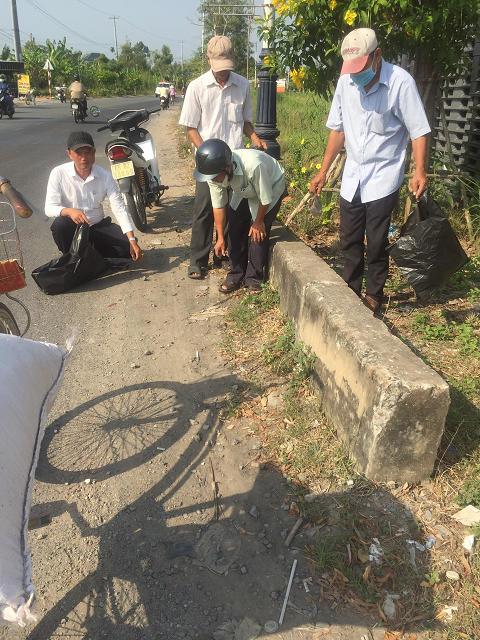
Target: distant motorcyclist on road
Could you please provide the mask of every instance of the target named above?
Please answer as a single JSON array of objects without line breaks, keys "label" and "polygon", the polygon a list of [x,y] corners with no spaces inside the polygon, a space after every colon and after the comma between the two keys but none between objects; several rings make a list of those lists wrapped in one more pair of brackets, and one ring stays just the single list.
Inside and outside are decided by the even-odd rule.
[{"label": "distant motorcyclist on road", "polygon": [[80,100],[81,102],[85,117],[87,114],[87,102],[86,98],[88,94],[86,87],[81,83],[79,75],[75,73],[74,80],[68,89],[70,93],[70,103],[71,105],[73,100]]},{"label": "distant motorcyclist on road", "polygon": [[12,105],[13,101],[10,95],[11,90],[6,78],[5,74],[0,74],[0,93],[4,92],[5,96],[4,98],[7,109]]},{"label": "distant motorcyclist on road", "polygon": [[170,102],[172,105],[173,106],[175,102],[176,92],[175,87],[172,83],[170,86],[169,92],[170,98]]},{"label": "distant motorcyclist on road", "polygon": [[159,90],[159,94],[160,100],[161,102],[162,97],[166,99],[167,105],[169,104],[169,87],[167,86],[161,86]]}]

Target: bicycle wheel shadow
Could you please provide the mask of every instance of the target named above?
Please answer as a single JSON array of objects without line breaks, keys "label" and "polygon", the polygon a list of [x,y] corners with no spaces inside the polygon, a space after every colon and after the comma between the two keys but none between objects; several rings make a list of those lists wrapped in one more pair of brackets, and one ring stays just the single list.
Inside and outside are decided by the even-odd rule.
[{"label": "bicycle wheel shadow", "polygon": [[[52,565],[41,578],[59,593],[53,606],[28,634],[14,637],[36,640],[51,638],[131,640],[185,637],[207,640],[221,623],[247,616],[263,624],[270,619],[278,619],[293,559],[298,559],[297,579],[281,632],[270,637],[287,640],[310,639],[314,622],[320,620],[351,626],[351,634],[341,638],[357,638],[370,627],[374,640],[383,639],[383,629],[373,629],[373,621],[340,606],[333,611],[331,599],[320,601],[317,588],[307,595],[299,578],[307,578],[313,572],[302,552],[311,541],[306,530],[300,533],[292,550],[285,548],[281,531],[290,530],[296,519],[281,507],[289,491],[278,472],[245,464],[252,457],[250,440],[239,441],[241,424],[233,431],[217,427],[217,410],[208,400],[237,381],[233,375],[217,380],[204,380],[190,385],[168,382],[138,384],[110,392],[86,402],[56,420],[46,432],[37,475],[44,483],[68,484],[68,499],[48,503],[54,519],[49,529],[52,554],[66,554],[69,559],[69,581]],[[196,542],[206,537],[215,519],[214,479],[220,510],[220,523],[231,541],[231,547],[210,549],[220,564],[229,552],[235,555],[233,564],[224,572],[209,571],[189,555]],[[340,503],[344,494],[328,491],[323,500]],[[169,558],[167,541],[185,554]],[[70,533],[54,540],[56,527]],[[259,511],[258,519],[251,515],[252,505]]]}]

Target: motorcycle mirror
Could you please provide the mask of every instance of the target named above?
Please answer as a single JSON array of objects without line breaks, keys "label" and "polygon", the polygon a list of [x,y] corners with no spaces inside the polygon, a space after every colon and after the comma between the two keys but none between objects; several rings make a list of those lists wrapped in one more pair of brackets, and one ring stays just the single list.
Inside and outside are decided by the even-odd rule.
[{"label": "motorcycle mirror", "polygon": [[101,110],[96,106],[91,106],[89,110],[91,115],[94,117],[98,117],[101,113]]}]

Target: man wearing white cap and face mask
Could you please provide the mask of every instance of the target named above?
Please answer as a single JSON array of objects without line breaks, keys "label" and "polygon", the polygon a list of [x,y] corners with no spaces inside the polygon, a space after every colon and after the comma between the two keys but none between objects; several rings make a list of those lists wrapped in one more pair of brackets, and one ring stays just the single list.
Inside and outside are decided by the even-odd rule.
[{"label": "man wearing white cap and face mask", "polygon": [[430,127],[413,78],[403,69],[383,60],[381,50],[378,46],[375,32],[371,29],[359,28],[345,36],[341,49],[343,64],[326,125],[331,130],[321,169],[311,182],[310,191],[319,195],[324,186],[328,170],[345,143],[347,156],[341,184],[340,203],[340,243],[345,259],[343,278],[351,289],[361,296],[364,271],[365,231],[367,240],[367,258],[366,291],[362,300],[367,307],[375,312],[382,304],[384,287],[388,274],[389,259],[386,251],[391,214],[398,201],[399,190],[404,180],[407,136],[411,137],[415,168],[412,183],[413,191],[418,199],[427,186],[425,163],[427,148],[427,137]]},{"label": "man wearing white cap and face mask", "polygon": [[[227,36],[215,36],[209,40],[207,48],[207,59],[211,68],[208,72],[191,82],[186,93],[179,124],[186,126],[188,136],[197,149],[204,140],[215,138],[223,141],[232,149],[244,148],[243,133],[250,139],[254,146],[260,146],[267,149],[267,144],[259,139],[252,126],[253,114],[249,80],[233,72],[234,66],[232,43]],[[214,222],[213,211],[208,183],[196,181],[196,187],[188,274],[191,279],[202,279],[206,272],[212,242]]]}]

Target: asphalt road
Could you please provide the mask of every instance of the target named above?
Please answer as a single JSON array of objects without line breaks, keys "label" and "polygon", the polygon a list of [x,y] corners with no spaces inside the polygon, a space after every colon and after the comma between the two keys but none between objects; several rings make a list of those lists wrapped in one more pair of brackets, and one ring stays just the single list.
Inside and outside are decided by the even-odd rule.
[{"label": "asphalt road", "polygon": [[[158,107],[158,100],[153,96],[132,96],[113,98],[89,99],[89,106],[96,105],[102,110],[98,118],[89,117],[85,123],[75,125],[68,102],[63,104],[56,100],[39,99],[36,106],[26,106],[23,101],[16,100],[16,113],[12,119],[4,118],[0,121],[0,175],[7,177],[26,197],[33,206],[36,215],[27,220],[17,219],[23,255],[28,277],[28,287],[17,294],[28,306],[32,315],[32,326],[26,337],[43,338],[53,342],[61,341],[65,336],[46,331],[48,327],[56,324],[56,316],[50,316],[48,298],[39,292],[29,274],[36,267],[49,261],[59,255],[49,230],[50,222],[43,212],[48,177],[52,168],[68,160],[65,150],[68,135],[77,128],[89,131],[94,138],[97,148],[97,164],[109,170],[109,163],[104,152],[105,145],[112,134],[108,130],[98,133],[97,129],[119,112],[127,109],[146,108],[150,110]],[[9,303],[20,325],[23,321],[22,313]],[[39,321],[41,316],[42,320],[41,327]]]}]

